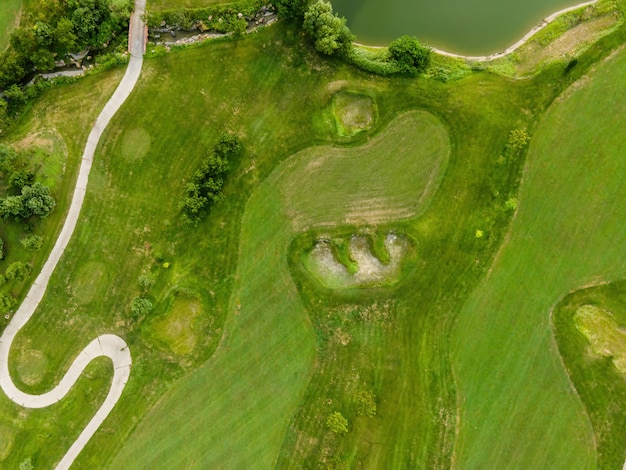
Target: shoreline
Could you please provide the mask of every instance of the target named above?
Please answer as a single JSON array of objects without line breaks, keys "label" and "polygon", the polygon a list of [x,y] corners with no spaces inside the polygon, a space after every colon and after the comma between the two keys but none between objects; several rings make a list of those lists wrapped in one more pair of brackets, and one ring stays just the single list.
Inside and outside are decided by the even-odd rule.
[{"label": "shoreline", "polygon": [[[534,27],[519,40],[503,51],[483,56],[473,56],[457,54],[433,47],[429,48],[435,53],[444,56],[462,59],[469,61],[484,62],[504,57],[514,52],[532,38],[535,34],[543,29],[551,23],[557,18],[562,15],[594,4],[599,0],[591,0],[569,7],[565,8],[554,13],[543,19],[540,24]],[[354,41],[354,45],[368,48],[377,49],[387,48],[387,46],[371,46]]]}]

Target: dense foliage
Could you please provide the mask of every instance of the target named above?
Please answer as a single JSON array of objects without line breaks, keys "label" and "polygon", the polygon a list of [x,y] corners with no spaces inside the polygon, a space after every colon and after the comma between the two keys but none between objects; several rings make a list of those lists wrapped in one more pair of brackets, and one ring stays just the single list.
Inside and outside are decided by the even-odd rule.
[{"label": "dense foliage", "polygon": [[430,48],[421,45],[418,40],[414,37],[404,35],[392,42],[389,47],[390,58],[397,64],[400,71],[412,75],[416,75],[425,71],[430,63],[431,56],[431,52]]},{"label": "dense foliage", "polygon": [[186,186],[186,194],[179,204],[184,218],[188,221],[197,223],[207,211],[212,204],[222,199],[222,190],[225,175],[229,168],[229,160],[237,156],[241,149],[238,138],[228,134],[223,134],[212,151],[193,175],[192,179]]},{"label": "dense foliage", "polygon": [[332,5],[328,2],[324,0],[319,0],[310,6],[304,15],[304,21],[303,26],[304,30],[314,42],[315,46],[318,51],[328,55],[333,55],[348,56],[352,48],[352,43],[354,36],[346,25],[346,20],[337,16],[333,11]]},{"label": "dense foliage", "polygon": [[55,68],[55,63],[64,59],[67,54],[80,52],[86,49],[99,50],[106,48],[112,40],[118,36],[124,41],[125,36],[122,32],[126,29],[132,6],[132,0],[49,0],[39,4],[37,9],[22,17],[21,26],[12,33],[9,46],[5,51],[0,53],[0,89],[7,101],[0,100],[0,129],[6,126],[9,116],[13,115],[26,100],[35,96],[42,87],[28,87],[33,89],[26,92],[21,85],[34,72],[49,72]]}]

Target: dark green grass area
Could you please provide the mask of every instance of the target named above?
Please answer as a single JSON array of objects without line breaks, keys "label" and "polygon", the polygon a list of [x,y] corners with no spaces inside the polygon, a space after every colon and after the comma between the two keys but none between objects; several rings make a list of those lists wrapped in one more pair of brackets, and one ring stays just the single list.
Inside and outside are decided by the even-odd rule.
[{"label": "dark green grass area", "polygon": [[[527,166],[520,191],[518,212],[506,241],[489,274],[461,311],[451,339],[461,412],[461,425],[455,458],[459,467],[476,468],[488,462],[495,467],[528,468],[594,468],[596,464],[596,443],[588,413],[572,387],[559,355],[550,324],[550,310],[566,293],[588,284],[625,278],[626,188],[626,150],[623,139],[623,129],[626,71],[626,51],[622,48],[563,93],[548,111],[537,127],[528,154]],[[609,408],[624,405],[611,400],[603,404]],[[617,462],[620,456],[613,456],[604,461]]]},{"label": "dark green grass area", "polygon": [[2,6],[0,8],[0,51],[3,51],[8,45],[11,32],[19,24],[19,16],[22,5],[22,0],[3,0]]},{"label": "dark green grass area", "polygon": [[[516,195],[524,157],[500,160],[511,129],[534,129],[536,120],[563,87],[562,70],[555,66],[533,81],[511,82],[483,72],[447,85],[423,79],[380,79],[315,55],[286,25],[279,24],[239,41],[218,41],[146,61],[138,86],[106,132],[97,154],[83,211],[75,234],[34,319],[16,339],[16,351],[38,350],[47,360],[36,385],[21,384],[25,390],[41,391],[57,381],[73,357],[97,334],[117,333],[129,342],[134,361],[131,378],[118,405],[75,462],[75,468],[242,468],[295,467],[333,463],[377,468],[450,467],[459,414],[448,340],[454,316],[489,266],[511,219],[504,202]],[[394,287],[368,290],[352,297],[326,291],[304,281],[289,265],[289,243],[310,226],[343,227],[350,207],[334,204],[348,194],[361,195],[382,179],[392,181],[399,171],[403,182],[421,187],[435,173],[430,191],[411,192],[394,200],[403,210],[376,219],[364,211],[358,224],[396,228],[414,238],[419,248],[414,270]],[[223,191],[225,197],[197,227],[182,224],[177,205],[186,183],[223,131],[239,135],[244,151],[232,165]],[[361,169],[338,165],[343,172],[320,172],[316,184],[304,184],[308,163],[319,164],[320,153],[356,152],[360,145],[372,149],[384,132],[397,133],[390,153],[408,144],[417,159],[410,175],[396,158],[380,170],[365,151]],[[342,87],[367,90],[379,109],[375,127],[340,147],[332,118],[332,96]],[[32,455],[36,466],[54,463],[82,429],[80,423],[38,448],[42,420],[26,423],[17,448],[1,463],[11,469]],[[551,428],[567,445],[535,441],[536,451],[564,461],[590,452],[587,436],[567,434],[571,423],[555,422],[547,412],[535,419],[537,429]],[[171,303],[174,292],[192,292],[202,309],[186,329],[175,316],[195,306]],[[375,418],[355,417],[354,396],[370,389],[376,394],[378,412]],[[337,410],[351,421],[347,435],[333,435],[323,426],[326,414]],[[154,302],[154,311],[146,318],[131,318],[128,304],[140,294]],[[388,130],[395,118],[416,114],[421,124]],[[87,422],[94,410],[78,402],[68,405]],[[147,291],[139,285],[139,277],[149,272],[156,281]],[[447,166],[433,156],[448,141]],[[578,398],[561,395],[561,407],[575,408]],[[59,410],[48,410],[49,421],[64,420]],[[584,73],[587,62],[582,60],[570,76]],[[489,423],[494,429],[507,430],[502,419]],[[30,382],[38,371],[21,367]],[[185,346],[191,330],[195,338],[193,348]],[[99,388],[89,392],[95,401],[104,392]],[[434,131],[428,136],[419,133],[427,125]],[[293,186],[292,175],[300,175],[300,186]],[[379,194],[399,188],[382,185]],[[363,172],[367,178],[355,178],[351,171]],[[6,413],[19,413],[9,402]]]},{"label": "dark green grass area", "polygon": [[610,312],[619,325],[626,325],[626,282],[622,281],[579,290],[569,295],[556,306],[552,313],[555,336],[566,368],[575,387],[587,409],[594,429],[597,445],[597,466],[601,469],[618,469],[622,467],[626,458],[626,418],[626,410],[623,405],[626,401],[626,381],[624,375],[616,369],[610,357],[597,355],[591,351],[589,342],[577,329],[573,318],[578,308],[584,305],[592,305]]}]

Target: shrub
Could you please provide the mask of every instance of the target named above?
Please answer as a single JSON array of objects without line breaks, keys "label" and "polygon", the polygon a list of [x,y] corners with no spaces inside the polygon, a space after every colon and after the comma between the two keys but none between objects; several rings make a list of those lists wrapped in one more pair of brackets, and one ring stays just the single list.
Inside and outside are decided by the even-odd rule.
[{"label": "shrub", "polygon": [[392,42],[389,47],[389,51],[391,58],[398,66],[401,71],[412,75],[416,75],[425,71],[429,66],[431,58],[431,52],[430,48],[421,45],[417,39],[413,37],[404,35]]},{"label": "shrub", "polygon": [[337,55],[348,57],[352,47],[353,35],[346,25],[346,18],[339,18],[333,11],[332,5],[328,2],[324,0],[319,0],[309,7],[304,15],[304,20],[303,27],[305,31],[313,41],[317,50],[327,55]]},{"label": "shrub", "polygon": [[363,416],[372,417],[376,415],[377,409],[375,398],[373,391],[360,391],[355,396],[355,400],[356,410],[358,415]]},{"label": "shrub", "polygon": [[327,417],[326,421],[326,425],[329,430],[335,433],[340,434],[344,434],[348,432],[348,420],[339,412],[337,411],[332,413]]},{"label": "shrub", "polygon": [[40,249],[43,243],[43,238],[37,235],[33,234],[21,239],[20,243],[28,250],[32,251],[36,251]]},{"label": "shrub", "polygon": [[8,266],[5,273],[6,278],[11,280],[22,281],[30,274],[32,268],[29,264],[17,261]]},{"label": "shrub", "polygon": [[0,294],[0,309],[6,311],[12,310],[12,309],[16,307],[17,303],[17,299],[14,297],[10,295],[6,294]]},{"label": "shrub", "polygon": [[138,277],[138,282],[141,288],[147,291],[151,288],[155,281],[153,276],[150,274],[143,274]]},{"label": "shrub", "polygon": [[133,299],[130,306],[131,315],[136,318],[146,315],[152,311],[153,305],[151,301],[147,298],[138,296]]},{"label": "shrub", "polygon": [[530,141],[530,137],[526,129],[515,129],[510,132],[508,144],[514,150],[520,150],[524,148]]}]

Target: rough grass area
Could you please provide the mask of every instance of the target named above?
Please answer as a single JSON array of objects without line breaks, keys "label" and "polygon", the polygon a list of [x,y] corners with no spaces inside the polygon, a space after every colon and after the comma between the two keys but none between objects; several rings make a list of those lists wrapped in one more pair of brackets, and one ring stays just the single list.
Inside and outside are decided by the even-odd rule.
[{"label": "rough grass area", "polygon": [[365,131],[374,126],[377,114],[376,105],[372,98],[368,95],[344,91],[340,91],[333,97],[332,106],[333,113],[337,129],[337,134],[341,137],[350,137],[360,132]]},{"label": "rough grass area", "polygon": [[0,8],[0,51],[2,51],[8,46],[10,35],[14,28],[18,26],[22,4],[22,0],[3,0],[2,5]]},{"label": "rough grass area", "polygon": [[199,316],[203,313],[201,299],[193,292],[186,290],[181,290],[173,294],[170,300],[168,308],[164,315],[155,318],[151,327],[154,332],[155,338],[163,343],[176,355],[188,355],[193,353],[199,341],[198,334],[195,330],[194,326]]},{"label": "rough grass area", "polygon": [[[626,282],[620,281],[581,289],[565,297],[555,308],[552,314],[555,336],[565,365],[577,392],[585,405],[594,429],[597,446],[597,468],[621,468],[626,458],[626,410],[623,405],[626,400],[626,383],[623,372],[619,372],[615,365],[614,359],[608,355],[595,353],[586,335],[580,333],[577,325],[581,311],[586,311],[592,319],[594,332],[602,328],[601,338],[615,336],[615,326],[626,324]],[[624,339],[611,343],[611,348],[621,352],[624,347]],[[608,311],[611,315],[607,323]]]},{"label": "rough grass area", "polygon": [[[532,141],[520,194],[518,212],[506,241],[488,275],[461,312],[451,340],[461,409],[459,438],[455,457],[459,468],[475,468],[480,466],[523,468],[595,468],[596,444],[588,412],[571,386],[551,333],[550,310],[565,294],[593,281],[618,279],[626,276],[626,221],[626,184],[626,153],[621,122],[626,118],[623,102],[626,98],[626,49],[599,64],[583,81],[573,85],[550,109],[537,127]],[[614,429],[621,441],[626,426]],[[610,461],[624,463],[623,454]],[[605,406],[612,406],[613,401],[605,398]],[[623,401],[613,405],[623,409]]]}]

